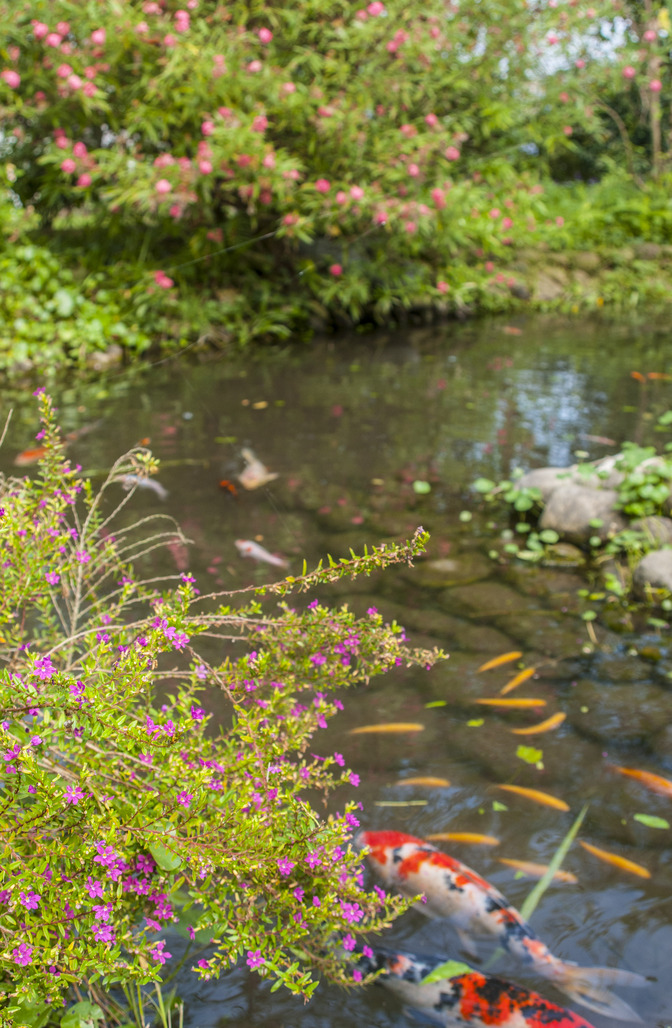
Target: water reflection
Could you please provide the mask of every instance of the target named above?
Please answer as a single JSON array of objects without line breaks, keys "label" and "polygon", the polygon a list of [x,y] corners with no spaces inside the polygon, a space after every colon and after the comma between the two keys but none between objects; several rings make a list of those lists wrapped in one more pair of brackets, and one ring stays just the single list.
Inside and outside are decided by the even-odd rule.
[{"label": "water reflection", "polygon": [[[500,322],[447,327],[323,344],[255,364],[223,360],[200,365],[170,363],[138,375],[116,374],[103,383],[55,389],[66,432],[102,416],[102,428],[73,443],[69,452],[97,481],[122,450],[148,438],[162,465],[159,479],[170,493],[165,501],[139,490],[125,510],[131,521],[154,511],[173,515],[193,542],[188,555],[177,544],[156,559],[154,573],[175,574],[189,564],[204,591],[272,580],[275,569],[241,558],[234,540],[251,539],[290,560],[292,571],[368,543],[410,534],[419,523],[433,532],[428,559],[416,567],[339,585],[323,598],[349,602],[358,613],[374,606],[405,624],[417,645],[441,645],[451,651],[451,660],[428,673],[401,671],[346,697],[346,712],[319,743],[339,749],[361,777],[366,827],[393,827],[421,835],[442,831],[475,831],[501,839],[499,848],[454,843],[450,850],[483,873],[518,906],[532,885],[498,862],[499,856],[547,863],[583,802],[592,801],[582,834],[603,848],[621,851],[651,869],[650,881],[633,879],[574,848],[566,861],[579,883],[551,888],[533,917],[534,928],[558,956],[589,965],[609,964],[656,976],[658,981],[642,993],[622,992],[650,1026],[672,1018],[672,1003],[665,985],[671,945],[669,833],[634,822],[635,811],[670,819],[669,801],[611,773],[607,761],[672,773],[672,707],[666,637],[648,627],[645,639],[661,654],[654,663],[639,656],[642,640],[622,623],[597,624],[598,650],[590,647],[575,591],[586,579],[576,570],[497,566],[486,557],[492,531],[482,517],[463,525],[457,514],[475,501],[468,484],[480,474],[497,480],[517,465],[568,464],[580,448],[596,458],[615,448],[588,438],[649,440],[655,418],[671,401],[668,383],[631,379],[630,370],[667,371],[666,340],[652,331],[634,335],[625,325],[581,324],[541,318],[519,323],[521,335],[506,334]],[[188,973],[179,982],[191,1026],[396,1026],[408,1023],[395,999],[380,989],[345,994],[324,986],[307,1007],[238,969],[219,981],[198,985]],[[545,698],[547,714],[560,709],[568,715],[560,729],[536,740],[543,752],[543,771],[515,757],[520,738],[509,731],[531,716],[480,709],[473,701],[496,691],[507,678],[476,671],[486,656],[517,648],[539,672],[520,694]],[[411,912],[394,927],[393,938],[406,947],[458,955],[457,939],[448,927]],[[0,461],[9,472],[15,454],[32,444],[36,410],[29,393],[11,397],[16,412]],[[237,479],[246,446],[280,477],[265,488],[235,496],[218,482]],[[571,813],[561,814],[497,792],[495,785],[507,781],[555,792],[571,805]],[[384,720],[423,722],[425,731],[404,737],[346,736],[351,727]],[[408,775],[433,775],[450,779],[451,788],[406,790],[394,784]],[[561,1002],[562,997],[503,959],[495,968]],[[427,802],[424,806],[378,806],[410,798]],[[430,483],[429,493],[416,492],[417,481]]]}]

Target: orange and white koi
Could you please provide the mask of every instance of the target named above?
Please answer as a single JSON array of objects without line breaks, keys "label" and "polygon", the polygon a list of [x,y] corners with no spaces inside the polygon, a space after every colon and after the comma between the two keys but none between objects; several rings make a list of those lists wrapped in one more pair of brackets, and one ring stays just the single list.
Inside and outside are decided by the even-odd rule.
[{"label": "orange and white koi", "polygon": [[467,1025],[476,1028],[578,1028],[594,1028],[590,1023],[579,1015],[549,1001],[537,993],[500,978],[469,969],[463,964],[464,971],[458,971],[460,965],[456,964],[456,973],[428,984],[423,984],[423,979],[445,962],[442,958],[376,948],[372,956],[361,956],[357,966],[361,973],[381,972],[376,980],[396,994],[411,1010],[432,1022],[445,1027]]},{"label": "orange and white koi", "polygon": [[640,1020],[624,1001],[608,992],[607,985],[642,986],[646,980],[640,975],[612,968],[584,968],[557,958],[498,890],[465,864],[438,850],[430,842],[396,831],[362,831],[357,835],[356,845],[368,847],[367,858],[375,874],[388,886],[395,887],[406,897],[422,896],[423,900],[415,909],[431,918],[449,918],[456,929],[465,949],[474,953],[473,936],[495,937],[500,945],[577,1002],[606,1015],[622,1020]]},{"label": "orange and white koi", "polygon": [[278,478],[278,473],[270,473],[267,468],[256,456],[252,450],[244,448],[242,451],[242,455],[247,465],[238,477],[239,483],[247,490],[254,490]]},{"label": "orange and white koi", "polygon": [[160,500],[165,501],[169,495],[168,491],[158,480],[151,478],[143,477],[133,474],[125,474],[121,480],[124,491],[129,491],[135,488],[147,489],[155,493]]},{"label": "orange and white koi", "polygon": [[235,540],[236,547],[241,556],[248,557],[261,562],[265,562],[275,566],[284,568],[288,567],[288,562],[282,558],[272,554],[256,542],[248,540]]}]

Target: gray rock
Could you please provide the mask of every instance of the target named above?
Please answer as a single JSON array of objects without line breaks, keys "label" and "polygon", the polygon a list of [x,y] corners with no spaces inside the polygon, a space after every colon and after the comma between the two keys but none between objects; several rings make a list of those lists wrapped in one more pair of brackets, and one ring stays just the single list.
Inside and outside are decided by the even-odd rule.
[{"label": "gray rock", "polygon": [[644,556],[634,570],[633,581],[636,588],[643,593],[648,587],[672,591],[672,549],[661,549],[652,551]]},{"label": "gray rock", "polygon": [[569,278],[567,273],[564,269],[557,267],[545,267],[538,274],[534,289],[535,299],[541,302],[548,302],[556,300],[562,297],[568,292],[569,286]]},{"label": "gray rock", "polygon": [[539,489],[542,498],[542,502],[546,503],[553,492],[561,485],[571,480],[574,468],[545,467],[531,470],[521,477],[516,484],[518,488],[532,488]]},{"label": "gray rock", "polygon": [[581,251],[573,254],[573,262],[576,267],[588,273],[594,273],[600,268],[601,262],[600,257],[597,253],[589,251]]},{"label": "gray rock", "polygon": [[672,519],[660,516],[651,515],[633,521],[630,527],[643,532],[649,541],[660,547],[672,544]]},{"label": "gray rock", "polygon": [[120,363],[123,358],[123,349],[119,344],[113,343],[104,351],[95,351],[87,355],[86,360],[87,367],[95,371],[103,371]]},{"label": "gray rock", "polygon": [[651,734],[672,721],[672,693],[646,681],[639,681],[636,686],[632,684],[603,684],[588,680],[580,680],[567,698],[566,705],[569,721],[578,733],[612,746],[616,743],[641,743],[649,739]]},{"label": "gray rock", "polygon": [[598,489],[615,489],[622,483],[625,477],[624,473],[615,468],[622,455],[619,453],[605,457],[591,465],[583,465],[585,470],[580,470],[574,465],[574,473],[571,480],[576,484]]},{"label": "gray rock", "polygon": [[454,556],[420,561],[411,568],[403,567],[400,572],[401,577],[407,579],[417,586],[423,588],[442,589],[461,584],[480,581],[492,575],[496,567],[492,560],[478,551],[467,551]]},{"label": "gray rock", "polygon": [[[627,527],[628,521],[613,509],[618,496],[614,490],[602,489],[594,489],[572,483],[567,483],[552,493],[539,521],[541,529],[553,529],[570,542],[579,544],[587,542],[591,536],[598,536],[602,539],[606,539]],[[598,519],[602,520],[602,526],[593,527],[590,522]]]}]

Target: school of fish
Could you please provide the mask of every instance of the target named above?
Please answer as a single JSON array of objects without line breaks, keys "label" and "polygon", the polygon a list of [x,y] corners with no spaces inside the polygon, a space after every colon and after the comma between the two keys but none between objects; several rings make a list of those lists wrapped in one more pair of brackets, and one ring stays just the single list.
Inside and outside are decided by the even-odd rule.
[{"label": "school of fish", "polygon": [[[415,909],[431,918],[446,918],[454,926],[464,949],[473,955],[475,937],[492,937],[507,951],[578,1003],[598,1012],[619,1020],[638,1021],[638,1016],[626,1002],[608,991],[611,986],[643,986],[647,981],[640,975],[614,968],[585,968],[557,958],[501,893],[468,866],[441,851],[425,840],[398,831],[360,831],[354,845],[366,848],[366,855],[372,871],[384,884],[408,897],[423,897]],[[495,1024],[526,1024],[525,1019],[517,1021],[489,1022]]]}]

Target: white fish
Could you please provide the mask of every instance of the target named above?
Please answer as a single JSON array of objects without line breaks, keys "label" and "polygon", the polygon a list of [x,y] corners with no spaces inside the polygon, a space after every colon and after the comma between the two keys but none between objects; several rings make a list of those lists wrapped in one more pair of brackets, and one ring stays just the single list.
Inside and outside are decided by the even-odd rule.
[{"label": "white fish", "polygon": [[288,561],[272,554],[256,542],[248,540],[236,540],[235,544],[241,556],[248,557],[258,561],[263,561],[275,566],[284,568],[288,567]]},{"label": "white fish", "polygon": [[242,455],[247,465],[238,477],[240,484],[247,490],[254,490],[278,478],[278,473],[270,473],[265,465],[257,458],[252,450],[248,449],[242,449]]},{"label": "white fish", "polygon": [[131,474],[128,474],[123,477],[122,482],[123,488],[127,491],[135,487],[148,489],[152,491],[164,502],[167,498],[169,493],[161,483],[155,479],[147,478]]}]

